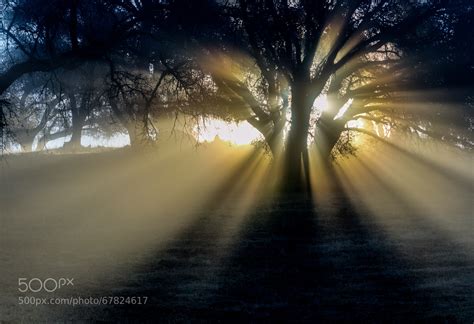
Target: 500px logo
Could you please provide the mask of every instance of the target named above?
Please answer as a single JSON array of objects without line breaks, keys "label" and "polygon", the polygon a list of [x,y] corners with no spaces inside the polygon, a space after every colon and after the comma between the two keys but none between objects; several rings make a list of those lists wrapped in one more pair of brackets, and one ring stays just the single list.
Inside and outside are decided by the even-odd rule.
[{"label": "500px logo", "polygon": [[59,279],[51,278],[47,278],[43,280],[38,278],[18,278],[18,289],[20,293],[31,292],[35,293],[37,292],[44,291],[50,293],[54,292],[64,287],[70,286],[74,286],[74,278],[57,278]]}]

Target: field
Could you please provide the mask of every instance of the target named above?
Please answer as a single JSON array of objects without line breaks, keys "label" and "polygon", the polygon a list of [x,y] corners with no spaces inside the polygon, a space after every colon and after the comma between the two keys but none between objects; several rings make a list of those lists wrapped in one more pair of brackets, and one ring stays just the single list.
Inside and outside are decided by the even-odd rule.
[{"label": "field", "polygon": [[[412,208],[400,198],[383,192],[381,183],[369,182],[352,196],[337,186],[317,201],[310,202],[290,197],[269,198],[265,195],[267,160],[262,157],[245,170],[240,166],[252,153],[250,148],[238,150],[221,147],[210,147],[197,151],[188,147],[177,153],[165,150],[157,154],[130,151],[126,149],[107,152],[76,154],[27,154],[2,157],[0,173],[0,322],[102,321],[179,322],[235,322],[276,321],[306,322],[325,321],[366,321],[389,322],[416,321],[468,323],[474,321],[474,256],[472,198],[472,181],[445,176],[443,183],[422,194],[431,195],[430,208]],[[19,297],[49,298],[90,297],[117,297],[121,305],[19,305]],[[18,278],[74,278],[74,287],[67,286],[50,293],[44,291],[19,293]],[[126,304],[129,297],[147,297],[146,305]],[[368,195],[377,205],[363,204]],[[421,182],[432,181],[420,174]]]}]

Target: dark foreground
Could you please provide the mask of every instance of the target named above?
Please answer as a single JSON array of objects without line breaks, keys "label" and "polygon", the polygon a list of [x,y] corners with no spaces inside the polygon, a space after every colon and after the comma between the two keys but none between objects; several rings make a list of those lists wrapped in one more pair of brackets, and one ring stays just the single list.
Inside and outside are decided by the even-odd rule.
[{"label": "dark foreground", "polygon": [[[17,305],[16,283],[6,282],[8,277],[16,280],[17,272],[13,272],[3,278],[2,300],[4,312],[0,318],[7,322],[103,321],[108,322],[306,322],[310,323],[339,321],[350,322],[448,322],[471,323],[474,319],[474,259],[470,237],[451,237],[425,219],[411,215],[405,215],[403,209],[387,209],[382,222],[376,221],[362,210],[357,211],[341,192],[315,207],[305,202],[285,199],[258,207],[245,217],[236,213],[229,206],[216,208],[210,206],[197,212],[197,216],[178,229],[174,235],[154,246],[150,241],[147,246],[121,260],[112,254],[101,257],[105,264],[101,268],[91,262],[90,269],[102,273],[94,279],[88,278],[88,272],[75,274],[77,285],[73,292],[64,292],[54,296],[148,296],[146,305],[57,305],[45,306]],[[457,225],[472,230],[472,215],[457,218]],[[81,233],[81,238],[71,236],[70,240],[86,240],[87,233]],[[27,273],[28,265],[26,261],[22,275],[32,277],[36,275]],[[53,276],[45,270],[41,273],[44,277]],[[64,269],[69,269],[67,264],[57,266]],[[6,253],[3,262],[10,262]]]},{"label": "dark foreground", "polygon": [[136,273],[137,279],[120,293],[151,296],[151,304],[143,307],[112,307],[102,319],[130,319],[176,321],[276,321],[301,322],[327,321],[400,322],[422,320],[429,322],[471,322],[474,317],[474,261],[455,246],[434,237],[421,239],[415,238],[407,243],[418,255],[412,255],[410,262],[397,252],[396,243],[387,241],[383,234],[368,224],[364,224],[349,210],[344,210],[331,220],[319,218],[303,207],[289,203],[253,222],[244,229],[243,235],[228,258],[219,257],[216,239],[210,231],[211,221],[204,220],[152,260],[147,266]]},{"label": "dark foreground", "polygon": [[[48,311],[48,320],[170,322],[248,322],[271,321],[300,322],[330,321],[369,322],[471,322],[474,317],[474,260],[457,246],[436,237],[431,228],[407,229],[416,232],[408,242],[390,242],[384,233],[370,224],[365,223],[346,206],[330,219],[313,212],[303,205],[290,202],[260,213],[242,229],[237,242],[223,243],[221,230],[225,228],[226,214],[214,214],[212,219],[205,215],[173,240],[160,252],[148,256],[146,261],[129,273],[121,273],[120,285],[108,282],[109,287],[95,287],[95,293],[81,293],[87,296],[148,296],[147,305],[81,306],[51,306]],[[26,318],[34,318],[34,308]]]}]

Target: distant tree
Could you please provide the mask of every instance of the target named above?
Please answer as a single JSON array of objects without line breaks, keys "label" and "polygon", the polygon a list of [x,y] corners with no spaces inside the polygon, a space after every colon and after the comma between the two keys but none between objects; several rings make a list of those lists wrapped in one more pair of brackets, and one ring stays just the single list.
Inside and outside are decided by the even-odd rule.
[{"label": "distant tree", "polygon": [[[91,62],[104,62],[113,49],[117,49],[133,33],[137,20],[131,19],[119,8],[118,1],[82,1],[78,0],[64,1],[55,0],[51,1],[39,0],[17,1],[1,0],[0,43],[1,58],[0,63],[0,95],[4,94],[17,80],[24,80],[23,76],[30,76],[34,73],[42,72],[51,74],[55,71],[65,74],[69,71],[74,71],[82,65]],[[66,128],[55,133],[54,137],[62,133],[66,134],[73,133],[72,143],[76,146],[80,127],[84,117],[83,113],[75,114],[79,110],[70,106],[71,117],[74,121],[71,131]],[[1,112],[2,120],[2,133],[14,134],[7,127],[16,108],[4,98]],[[32,137],[32,132],[28,132],[28,138]],[[23,131],[17,138],[24,137]],[[68,103],[74,104],[75,98]]]},{"label": "distant tree", "polygon": [[17,1],[2,0],[2,22],[0,26],[0,32],[5,43],[2,56],[4,68],[0,76],[0,95],[4,92],[9,86],[23,75],[35,72],[46,72],[61,68],[72,69],[85,62],[102,59],[111,48],[126,36],[130,28],[130,22],[120,21],[120,13],[112,8],[109,3],[100,1],[80,1],[76,0],[68,1],[49,0]]}]

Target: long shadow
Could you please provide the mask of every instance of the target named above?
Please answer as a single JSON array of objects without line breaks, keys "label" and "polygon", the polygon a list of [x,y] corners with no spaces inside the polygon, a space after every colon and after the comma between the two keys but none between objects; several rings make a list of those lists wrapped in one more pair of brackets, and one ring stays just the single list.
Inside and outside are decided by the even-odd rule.
[{"label": "long shadow", "polygon": [[[202,216],[192,223],[163,250],[154,255],[147,264],[132,273],[130,281],[117,295],[149,296],[148,305],[117,305],[97,309],[94,318],[117,322],[131,320],[143,322],[291,322],[386,322],[419,321],[440,322],[461,320],[473,315],[472,309],[460,314],[454,309],[436,310],[441,297],[439,291],[423,287],[424,280],[417,274],[415,265],[398,255],[384,233],[377,226],[366,223],[355,211],[335,174],[333,180],[340,191],[331,206],[333,216],[329,218],[321,207],[295,197],[280,197],[270,205],[254,210],[232,249],[224,251],[216,243],[229,214],[225,210],[215,211],[222,200],[230,200],[232,186],[252,176],[256,166],[251,163],[255,156],[251,155],[236,168],[216,190],[216,197],[204,205]],[[220,253],[232,253],[223,259]]]},{"label": "long shadow", "polygon": [[377,227],[364,223],[341,193],[335,207],[339,211],[331,220],[306,205],[293,200],[278,202],[269,213],[256,213],[246,228],[246,233],[226,271],[219,279],[221,286],[210,307],[213,311],[206,314],[212,319],[241,322],[254,321],[302,322],[338,321],[393,322],[409,319],[413,321],[419,320],[434,321],[452,320],[459,316],[452,308],[450,313],[436,313],[435,290],[423,288],[421,279],[413,270],[413,265],[398,256],[383,234]]},{"label": "long shadow", "polygon": [[[397,206],[401,206],[398,210],[404,214],[398,216],[397,230],[390,234],[398,250],[416,271],[420,283],[432,287],[432,295],[436,300],[436,307],[440,310],[444,307],[447,313],[456,311],[458,318],[470,318],[465,316],[472,316],[472,306],[470,311],[464,314],[463,307],[468,308],[474,301],[472,297],[466,298],[465,284],[474,280],[474,259],[468,246],[457,241],[432,220],[429,214],[421,210],[414,210],[407,196],[390,185],[367,165],[363,160],[358,159],[359,164],[363,169],[390,197]],[[381,223],[387,222],[382,215],[375,215]],[[392,231],[389,225],[387,231]]]}]

